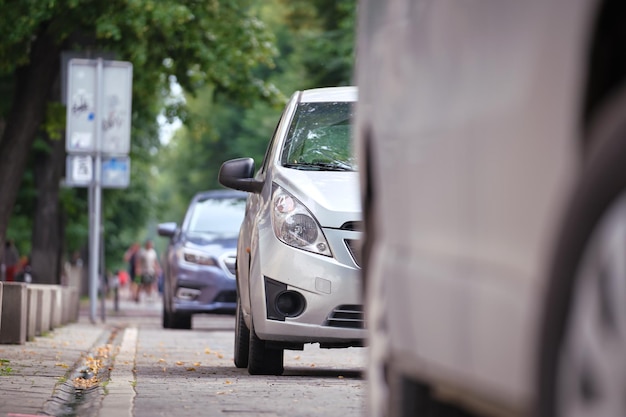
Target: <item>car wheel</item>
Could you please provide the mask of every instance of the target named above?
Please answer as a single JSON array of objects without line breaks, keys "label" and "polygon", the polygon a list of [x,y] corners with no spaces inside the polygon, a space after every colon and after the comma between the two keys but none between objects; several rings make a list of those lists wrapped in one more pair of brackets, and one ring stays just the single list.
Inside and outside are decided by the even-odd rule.
[{"label": "car wheel", "polygon": [[250,332],[246,325],[243,317],[243,313],[241,309],[241,303],[239,297],[237,299],[235,333],[234,352],[234,363],[237,368],[246,368],[248,364],[249,344]]},{"label": "car wheel", "polygon": [[170,322],[169,320],[170,328],[175,329],[183,329],[188,330],[192,328],[192,316],[189,314],[174,313],[170,313]]},{"label": "car wheel", "polygon": [[166,305],[165,296],[163,301],[162,320],[162,324],[163,328],[167,329],[171,328],[171,314],[168,309]]},{"label": "car wheel", "polygon": [[568,206],[570,210],[563,224],[556,248],[545,305],[545,314],[540,342],[539,381],[539,395],[538,412],[543,417],[626,415],[626,354],[626,253],[626,115],[626,94],[622,94],[601,115],[591,142],[595,146],[587,161],[576,193]]},{"label": "car wheel", "polygon": [[267,347],[266,341],[259,339],[254,330],[253,323],[249,331],[249,345],[248,368],[249,375],[281,375],[284,370],[283,362],[284,354],[284,349]]}]

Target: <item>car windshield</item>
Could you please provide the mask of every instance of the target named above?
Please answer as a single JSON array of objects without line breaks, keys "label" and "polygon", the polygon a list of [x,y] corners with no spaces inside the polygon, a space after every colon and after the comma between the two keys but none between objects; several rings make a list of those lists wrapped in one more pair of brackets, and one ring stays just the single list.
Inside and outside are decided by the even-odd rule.
[{"label": "car windshield", "polygon": [[305,170],[344,171],[356,171],[356,161],[353,155],[351,143],[351,121],[354,109],[354,103],[348,102],[314,102],[312,103],[301,103],[296,110],[281,156],[281,164],[286,167]]},{"label": "car windshield", "polygon": [[245,206],[246,202],[245,198],[223,198],[219,199],[211,198],[197,201],[192,210],[187,233],[203,235],[207,237],[216,238],[222,238],[235,237],[238,235],[240,226],[244,216]]}]

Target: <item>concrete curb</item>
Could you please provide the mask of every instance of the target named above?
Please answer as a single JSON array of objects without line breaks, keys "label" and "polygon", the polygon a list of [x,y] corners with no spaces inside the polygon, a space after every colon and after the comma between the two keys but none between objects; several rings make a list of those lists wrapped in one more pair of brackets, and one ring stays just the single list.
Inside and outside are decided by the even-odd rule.
[{"label": "concrete curb", "polygon": [[77,322],[79,314],[79,296],[76,288],[42,284],[31,284],[12,282],[0,282],[0,344],[23,344],[28,340],[33,340],[35,336],[40,336],[56,328],[71,322]]}]

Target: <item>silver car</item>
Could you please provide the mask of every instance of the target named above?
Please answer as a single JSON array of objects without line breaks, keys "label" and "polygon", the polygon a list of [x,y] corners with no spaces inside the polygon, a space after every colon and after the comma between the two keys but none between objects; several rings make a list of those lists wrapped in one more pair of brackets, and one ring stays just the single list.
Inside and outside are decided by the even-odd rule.
[{"label": "silver car", "polygon": [[302,349],[305,343],[319,343],[322,348],[362,346],[365,335],[361,295],[361,277],[356,246],[360,238],[361,213],[357,172],[351,146],[351,120],[358,91],[353,86],[300,91],[293,94],[280,119],[259,170],[254,175],[254,161],[248,157],[224,162],[218,178],[224,186],[249,192],[245,217],[240,230],[236,273],[238,294],[234,360],[237,367],[247,367],[250,374],[283,374],[283,349]]},{"label": "silver car", "polygon": [[[624,44],[626,2],[611,0],[443,1],[363,0],[359,2],[357,79],[360,101],[355,122],[355,143],[363,189],[365,310],[368,324],[368,417],[414,415],[418,407],[431,416],[456,415],[566,417],[626,416],[626,104]],[[446,409],[462,406],[464,413]]]}]

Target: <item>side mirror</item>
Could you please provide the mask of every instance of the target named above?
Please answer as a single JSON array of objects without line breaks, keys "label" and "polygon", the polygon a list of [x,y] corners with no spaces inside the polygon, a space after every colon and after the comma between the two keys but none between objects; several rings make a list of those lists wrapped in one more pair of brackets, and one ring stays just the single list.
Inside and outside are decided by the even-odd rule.
[{"label": "side mirror", "polygon": [[221,167],[219,172],[218,179],[223,186],[234,189],[254,193],[260,193],[263,186],[263,181],[256,180],[253,178],[254,174],[254,160],[251,158],[239,158],[224,162]]},{"label": "side mirror", "polygon": [[168,237],[170,238],[174,236],[177,230],[177,224],[174,222],[168,222],[166,223],[160,223],[157,228],[157,232],[159,236]]}]

